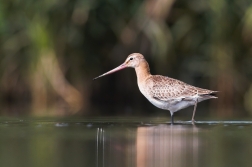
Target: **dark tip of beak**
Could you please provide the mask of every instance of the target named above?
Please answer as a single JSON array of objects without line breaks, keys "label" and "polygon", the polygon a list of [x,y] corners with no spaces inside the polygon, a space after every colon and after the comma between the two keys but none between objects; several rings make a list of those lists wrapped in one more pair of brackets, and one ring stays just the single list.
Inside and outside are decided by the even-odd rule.
[{"label": "dark tip of beak", "polygon": [[99,78],[99,76],[97,77],[92,79],[93,81]]},{"label": "dark tip of beak", "polygon": [[127,67],[125,64],[123,64],[115,68],[114,69],[107,72],[95,78],[92,79],[95,80],[101,77],[105,76],[109,74],[111,74],[115,72],[123,69]]}]

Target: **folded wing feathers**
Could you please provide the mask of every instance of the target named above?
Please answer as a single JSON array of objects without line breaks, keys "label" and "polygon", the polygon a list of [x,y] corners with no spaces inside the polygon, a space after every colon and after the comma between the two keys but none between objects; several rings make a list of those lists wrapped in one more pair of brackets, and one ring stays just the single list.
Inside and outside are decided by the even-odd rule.
[{"label": "folded wing feathers", "polygon": [[147,82],[152,82],[152,84],[147,84],[147,85],[152,87],[148,89],[150,92],[151,96],[160,100],[166,101],[167,100],[177,98],[185,98],[194,96],[198,95],[199,96],[206,96],[210,98],[218,98],[214,96],[217,92],[218,91],[213,91],[196,87],[190,85],[178,80],[171,78],[158,75],[153,75],[151,80],[150,77]]}]

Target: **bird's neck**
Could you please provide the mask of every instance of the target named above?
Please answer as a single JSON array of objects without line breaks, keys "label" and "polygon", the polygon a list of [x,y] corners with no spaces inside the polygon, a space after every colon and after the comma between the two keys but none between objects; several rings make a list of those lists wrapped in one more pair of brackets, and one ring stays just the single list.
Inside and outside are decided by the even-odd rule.
[{"label": "bird's neck", "polygon": [[150,73],[150,69],[148,64],[146,60],[142,60],[139,65],[138,67],[135,67],[136,75],[137,75],[137,79],[138,83],[144,82],[151,74]]}]

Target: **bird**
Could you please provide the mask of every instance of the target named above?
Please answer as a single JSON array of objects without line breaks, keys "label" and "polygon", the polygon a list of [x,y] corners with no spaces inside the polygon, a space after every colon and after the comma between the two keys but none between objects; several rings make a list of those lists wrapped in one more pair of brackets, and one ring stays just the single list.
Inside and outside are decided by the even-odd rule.
[{"label": "bird", "polygon": [[139,53],[131,53],[126,59],[123,64],[93,79],[94,80],[107,75],[129,67],[134,68],[137,76],[137,81],[138,87],[140,91],[148,100],[151,103],[158,108],[165,110],[169,110],[171,115],[171,124],[174,124],[174,113],[180,110],[190,106],[194,106],[193,114],[191,121],[193,125],[195,122],[194,118],[195,116],[197,105],[200,102],[205,100],[217,98],[216,95],[217,91],[209,90],[193,86],[186,83],[182,81],[165,76],[159,75],[151,75],[149,65],[148,63],[143,55]]}]

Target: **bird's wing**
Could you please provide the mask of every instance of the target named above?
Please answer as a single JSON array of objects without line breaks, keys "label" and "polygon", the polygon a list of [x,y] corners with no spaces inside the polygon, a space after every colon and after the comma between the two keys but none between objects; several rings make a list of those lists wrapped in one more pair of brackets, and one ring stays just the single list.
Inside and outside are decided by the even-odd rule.
[{"label": "bird's wing", "polygon": [[174,100],[176,99],[180,101],[181,99],[185,99],[185,101],[188,97],[190,100],[192,96],[199,95],[205,95],[213,93],[215,91],[212,91],[205,89],[198,88],[190,85],[178,80],[171,78],[158,75],[155,75],[151,77],[153,78],[149,78],[146,83],[150,82],[152,83],[147,84],[148,86],[149,93],[152,97],[163,101],[167,101],[172,99]]}]

